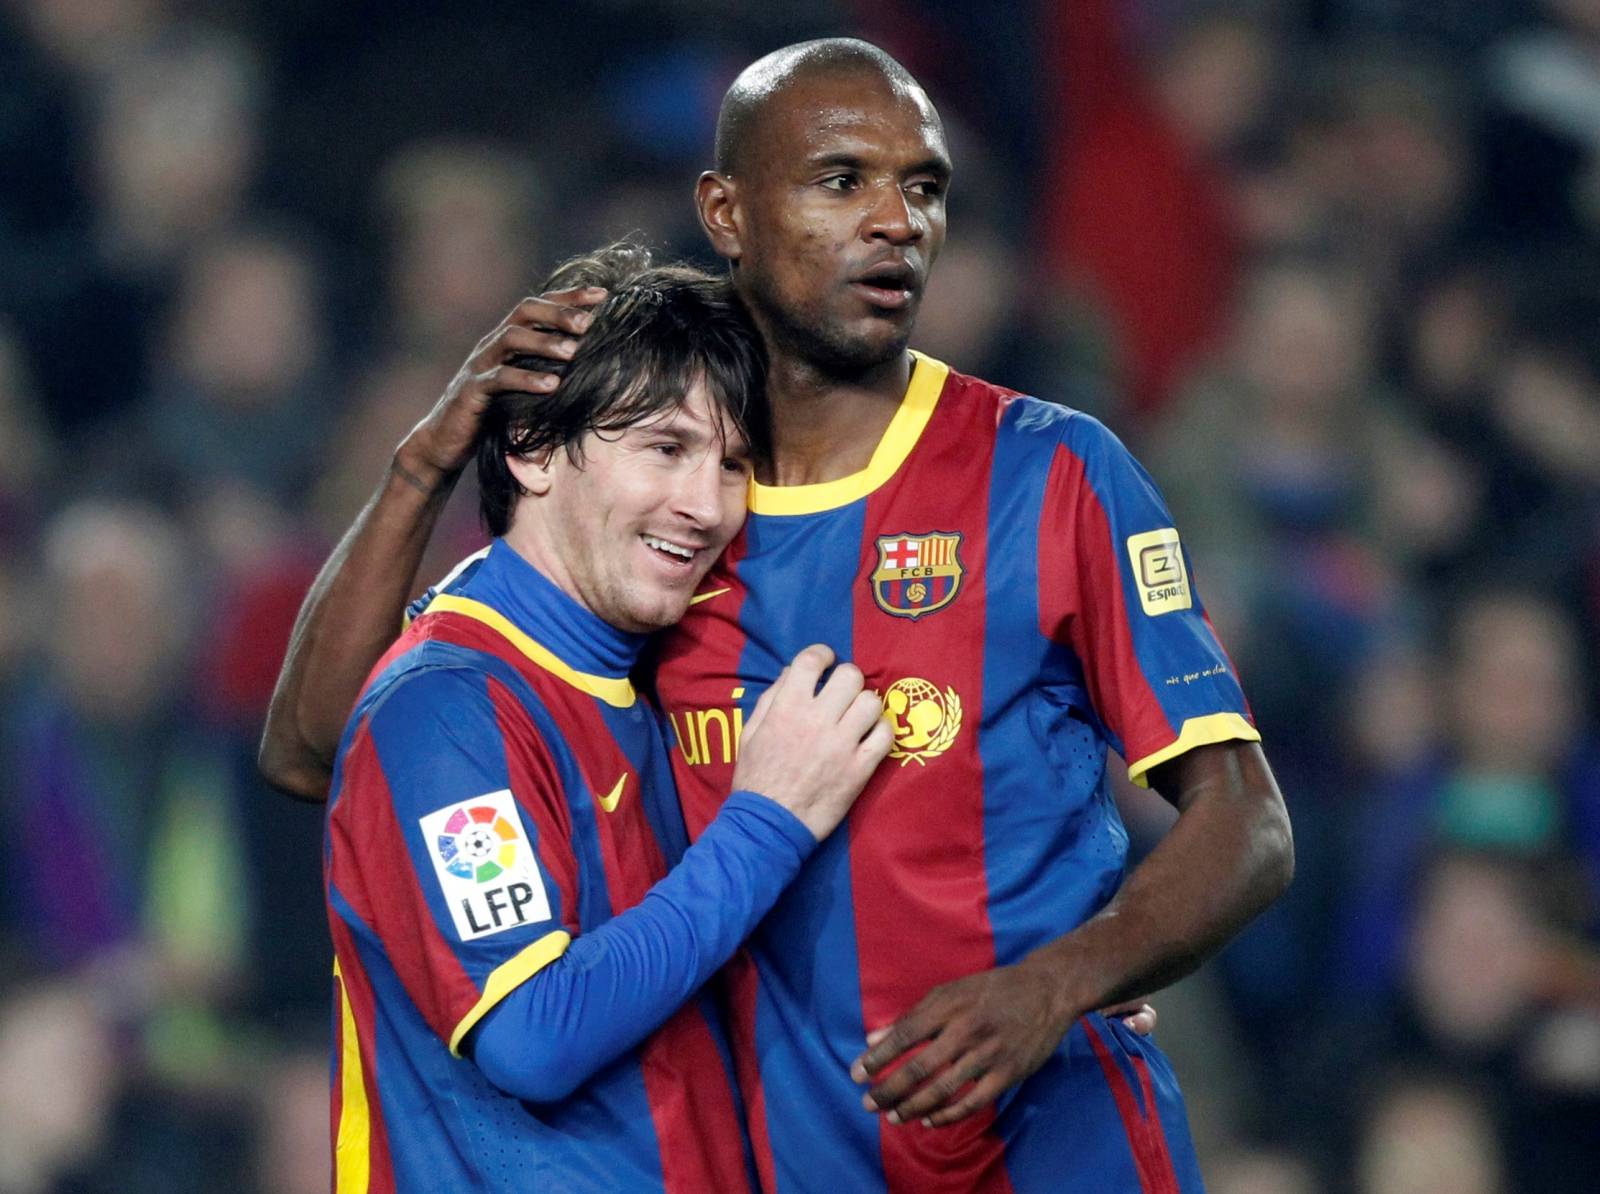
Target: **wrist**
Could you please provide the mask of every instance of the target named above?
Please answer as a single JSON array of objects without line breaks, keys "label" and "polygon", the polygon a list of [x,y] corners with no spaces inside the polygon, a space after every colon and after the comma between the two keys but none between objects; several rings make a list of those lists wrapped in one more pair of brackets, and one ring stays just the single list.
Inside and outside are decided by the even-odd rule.
[{"label": "wrist", "polygon": [[430,459],[427,453],[411,443],[410,436],[396,450],[390,462],[389,474],[392,479],[427,498],[432,498],[451,490],[461,471],[444,469]]},{"label": "wrist", "polygon": [[1016,964],[1018,969],[1030,974],[1046,993],[1048,1013],[1052,1028],[1064,1035],[1081,1016],[1098,1007],[1100,1003],[1084,981],[1084,967],[1067,940],[1061,939],[1037,950]]}]

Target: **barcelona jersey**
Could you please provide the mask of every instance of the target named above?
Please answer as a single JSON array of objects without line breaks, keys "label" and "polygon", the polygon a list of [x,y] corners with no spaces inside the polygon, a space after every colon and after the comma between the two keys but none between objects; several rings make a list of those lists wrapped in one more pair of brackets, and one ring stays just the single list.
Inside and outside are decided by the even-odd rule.
[{"label": "barcelona jersey", "polygon": [[865,1110],[848,1070],[870,1031],[894,1022],[939,983],[1016,961],[1094,915],[1123,881],[1127,839],[1105,781],[1108,745],[1142,783],[1151,768],[1203,743],[1258,739],[1233,669],[1206,619],[1178,533],[1155,486],[1115,437],[1091,417],[991,386],[918,355],[904,399],[865,471],[836,481],[797,487],[754,487],[748,525],[704,583],[688,616],[662,643],[656,684],[674,733],[673,764],[691,836],[704,829],[728,789],[741,726],[759,695],[800,647],[819,640],[862,669],[894,728],[894,747],[843,825],[816,852],[731,966],[732,1038],[761,1182],[770,1191],[1193,1191],[1201,1187],[1179,1093],[1167,1062],[1151,1042],[1096,1014],[1079,1020],[1047,1064],[984,1112],[949,1127],[896,1126]]},{"label": "barcelona jersey", "polygon": [[333,1118],[337,1191],[718,1191],[747,1189],[750,1170],[730,1061],[714,1010],[697,996],[637,1047],[608,1062],[568,1097],[538,1105],[501,1093],[462,1052],[474,1028],[579,938],[637,905],[685,852],[687,843],[657,717],[636,695],[627,677],[643,639],[613,629],[563,594],[499,540],[436,594],[370,677],[342,741],[328,818],[324,871],[336,964]]}]

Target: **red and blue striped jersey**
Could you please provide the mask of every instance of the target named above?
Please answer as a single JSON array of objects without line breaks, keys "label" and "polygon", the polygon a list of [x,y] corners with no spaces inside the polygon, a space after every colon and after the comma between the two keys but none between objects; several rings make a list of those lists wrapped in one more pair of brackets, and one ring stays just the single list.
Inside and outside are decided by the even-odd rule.
[{"label": "red and blue striped jersey", "polygon": [[1108,745],[1128,760],[1133,776],[1200,744],[1258,737],[1235,675],[1204,614],[1178,534],[1154,484],[1113,435],[1091,417],[991,386],[918,355],[906,395],[866,470],[832,483],[753,490],[749,522],[660,650],[657,687],[676,739],[672,760],[691,835],[701,832],[724,797],[744,716],[797,649],[819,640],[858,665],[884,701],[896,744],[841,828],[819,848],[732,965],[732,1038],[761,1181],[768,1191],[1187,1191],[1201,1188],[1180,1098],[1168,1064],[1153,1044],[1096,1015],[1078,1022],[1052,1060],[985,1113],[948,1127],[895,1126],[865,1111],[847,1069],[869,1031],[893,1022],[939,983],[1016,961],[1103,908],[1123,879],[1127,839],[1105,780]]},{"label": "red and blue striped jersey", "polygon": [[705,995],[691,999],[638,1047],[607,1063],[567,1098],[533,1105],[501,1092],[460,1051],[472,1028],[584,934],[638,904],[688,848],[658,717],[635,693],[627,677],[643,639],[615,630],[563,594],[499,541],[445,584],[371,674],[342,741],[328,817],[324,874],[336,960],[333,1126],[338,1194],[433,1190],[703,1191],[748,1189],[749,1161],[729,1056],[714,1007]]}]

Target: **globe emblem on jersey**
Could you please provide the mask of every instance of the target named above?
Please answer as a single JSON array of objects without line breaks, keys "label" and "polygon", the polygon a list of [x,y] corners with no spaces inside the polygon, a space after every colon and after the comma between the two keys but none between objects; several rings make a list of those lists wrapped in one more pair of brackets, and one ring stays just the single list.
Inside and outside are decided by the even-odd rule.
[{"label": "globe emblem on jersey", "polygon": [[924,766],[927,759],[943,754],[955,739],[961,727],[962,709],[960,699],[952,688],[941,689],[923,678],[909,677],[893,683],[883,697],[884,715],[895,736],[889,757],[899,759],[902,767],[913,760]]},{"label": "globe emblem on jersey", "polygon": [[464,807],[454,810],[436,840],[436,851],[450,874],[482,884],[496,879],[512,866],[516,859],[518,830],[490,806]]},{"label": "globe emblem on jersey", "polygon": [[914,604],[920,604],[927,599],[928,591],[927,586],[921,582],[915,582],[906,587],[906,598]]}]

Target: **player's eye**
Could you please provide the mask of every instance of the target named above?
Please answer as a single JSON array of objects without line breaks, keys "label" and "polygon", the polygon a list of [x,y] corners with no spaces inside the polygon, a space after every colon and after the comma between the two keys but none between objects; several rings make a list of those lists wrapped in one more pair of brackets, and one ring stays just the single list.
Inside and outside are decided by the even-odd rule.
[{"label": "player's eye", "polygon": [[934,198],[944,195],[944,185],[942,181],[934,178],[926,178],[917,180],[907,183],[905,188],[908,192],[928,198]]},{"label": "player's eye", "polygon": [[750,467],[749,462],[736,457],[725,457],[722,463],[723,470],[728,473],[743,477],[749,473]]},{"label": "player's eye", "polygon": [[682,455],[683,451],[682,445],[676,442],[666,441],[652,445],[652,450],[661,455],[668,458],[676,458]]},{"label": "player's eye", "polygon": [[854,190],[857,185],[857,180],[855,175],[851,173],[842,173],[831,175],[821,180],[820,185],[827,189],[838,191],[847,191]]}]

